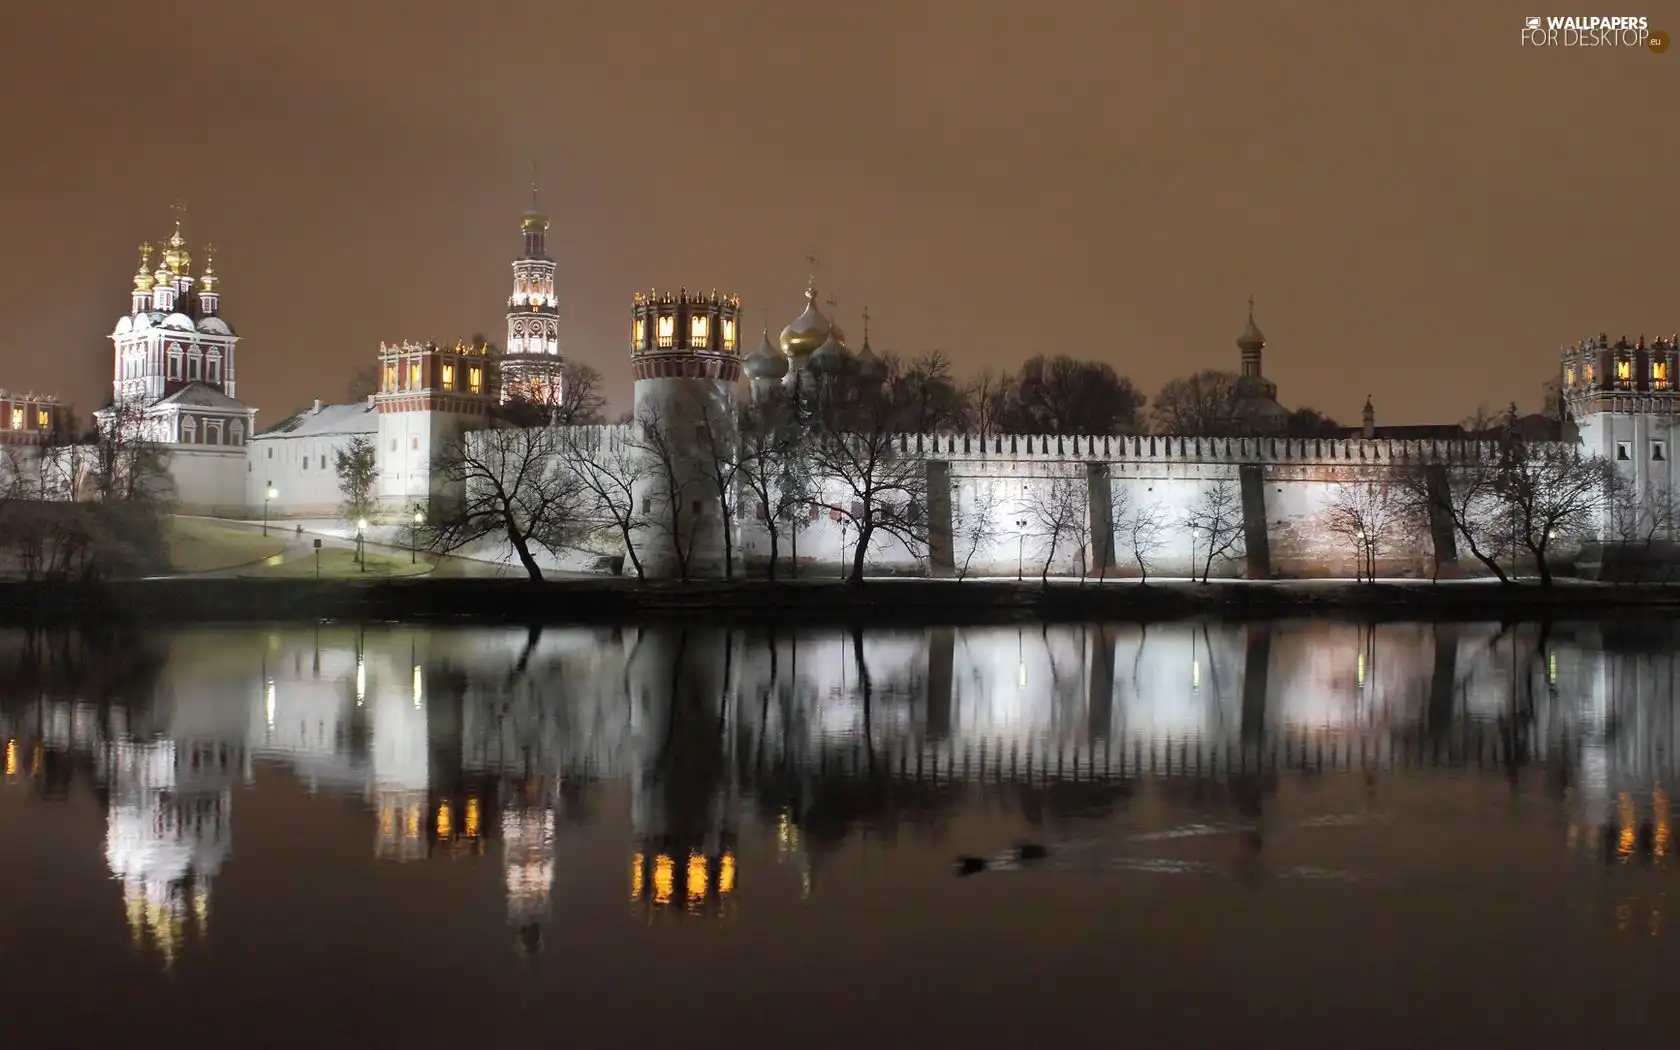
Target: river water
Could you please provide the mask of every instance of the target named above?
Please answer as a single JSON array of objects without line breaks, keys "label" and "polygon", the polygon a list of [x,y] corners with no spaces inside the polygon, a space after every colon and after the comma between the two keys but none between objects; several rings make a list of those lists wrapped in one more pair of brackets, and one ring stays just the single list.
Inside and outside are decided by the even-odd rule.
[{"label": "river water", "polygon": [[[910,632],[286,627],[104,636],[0,634],[0,1018],[20,1046],[413,1047],[480,1045],[899,1046],[1586,1046],[1665,1037],[1676,1025],[1666,997],[1680,965],[1670,790],[1676,790],[1676,629],[1661,623],[1531,625],[1286,623],[924,629]],[[1021,842],[1047,847],[1043,859],[1014,859]],[[986,870],[957,875],[966,854]]]}]

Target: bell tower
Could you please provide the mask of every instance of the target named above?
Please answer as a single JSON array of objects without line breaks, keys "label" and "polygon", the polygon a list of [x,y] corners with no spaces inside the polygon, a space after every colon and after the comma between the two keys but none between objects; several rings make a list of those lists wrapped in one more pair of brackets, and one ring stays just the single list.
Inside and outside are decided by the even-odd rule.
[{"label": "bell tower", "polygon": [[558,310],[555,289],[555,263],[545,248],[550,220],[540,207],[536,183],[533,177],[530,205],[521,218],[522,256],[513,262],[513,287],[508,301],[506,341],[501,366],[501,401],[519,400],[540,405],[559,406],[562,402],[562,358],[558,338]]}]

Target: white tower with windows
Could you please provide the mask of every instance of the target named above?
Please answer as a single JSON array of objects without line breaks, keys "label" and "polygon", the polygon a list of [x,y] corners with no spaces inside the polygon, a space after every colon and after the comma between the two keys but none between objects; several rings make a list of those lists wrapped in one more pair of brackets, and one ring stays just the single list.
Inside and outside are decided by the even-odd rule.
[{"label": "white tower with windows", "polygon": [[1674,466],[1675,439],[1680,436],[1680,392],[1675,384],[1680,361],[1680,336],[1611,340],[1603,333],[1562,350],[1562,395],[1569,415],[1576,425],[1582,452],[1607,458],[1627,483],[1631,497],[1610,508],[1602,524],[1604,540],[1636,538],[1671,539],[1675,538],[1675,500],[1680,473]]},{"label": "white tower with windows", "polygon": [[539,206],[536,187],[533,183],[531,204],[522,218],[523,255],[513,263],[513,288],[508,301],[506,342],[502,359],[501,400],[522,400],[537,405],[559,406],[563,400],[563,361],[558,338],[558,310],[555,283],[556,264],[546,251],[546,234],[551,223]]},{"label": "white tower with windows", "polygon": [[710,578],[724,575],[731,512],[719,490],[715,465],[730,458],[737,435],[736,393],[741,375],[739,297],[695,294],[683,290],[675,295],[637,294],[634,298],[631,339],[635,407],[630,438],[646,461],[633,490],[638,512],[648,524],[638,541],[638,557],[649,577]]}]

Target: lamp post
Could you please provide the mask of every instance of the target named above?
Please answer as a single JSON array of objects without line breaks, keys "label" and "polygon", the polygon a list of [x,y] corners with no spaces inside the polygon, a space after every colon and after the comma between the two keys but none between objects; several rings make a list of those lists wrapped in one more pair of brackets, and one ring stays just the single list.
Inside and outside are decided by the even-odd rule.
[{"label": "lamp post", "polygon": [[365,572],[365,531],[368,524],[367,519],[358,519],[356,524],[357,542],[357,560],[359,564],[360,571]]},{"label": "lamp post", "polygon": [[1363,530],[1356,530],[1355,535],[1358,550],[1359,562],[1356,574],[1356,581],[1363,579],[1367,576],[1368,561],[1366,555],[1365,535]]},{"label": "lamp post", "polygon": [[1018,562],[1017,581],[1022,582],[1024,569],[1024,547],[1025,529],[1028,524],[1027,519],[1017,519],[1016,524],[1018,532]]},{"label": "lamp post", "polygon": [[277,490],[270,480],[266,485],[264,496],[263,536],[267,537],[269,533],[269,508],[272,501],[277,498]]},{"label": "lamp post", "polygon": [[411,564],[417,564],[417,543],[418,533],[424,522],[424,510],[417,504],[412,515],[413,525],[411,532]]}]

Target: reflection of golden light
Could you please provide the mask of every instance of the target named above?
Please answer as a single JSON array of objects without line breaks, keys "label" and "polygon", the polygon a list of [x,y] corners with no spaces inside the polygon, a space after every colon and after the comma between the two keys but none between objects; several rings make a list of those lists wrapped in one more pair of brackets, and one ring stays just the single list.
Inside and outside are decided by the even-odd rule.
[{"label": "reflection of golden light", "polygon": [[703,900],[707,892],[708,876],[706,860],[704,856],[698,852],[691,852],[687,864],[687,896],[691,902]]},{"label": "reflection of golden light", "polygon": [[736,869],[736,861],[732,852],[725,852],[720,859],[720,867],[718,879],[718,892],[720,896],[726,896],[732,893],[735,885]]},{"label": "reflection of golden light", "polygon": [[1658,856],[1666,856],[1670,849],[1669,801],[1665,791],[1658,789],[1653,794],[1653,806],[1656,823],[1654,839],[1654,853]]},{"label": "reflection of golden light", "polygon": [[479,836],[480,828],[480,803],[476,797],[469,797],[466,806],[464,832],[466,837],[474,839]]},{"label": "reflection of golden light", "polygon": [[436,823],[437,835],[439,839],[450,839],[453,829],[453,816],[451,806],[447,803],[441,803],[438,808]]},{"label": "reflection of golden light", "polygon": [[1548,654],[1548,682],[1552,685],[1556,685],[1558,680],[1557,661],[1557,656],[1554,651],[1553,653]]},{"label": "reflection of golden light", "polygon": [[381,810],[380,817],[380,828],[382,836],[389,838],[395,835],[395,815],[392,807],[386,807]]},{"label": "reflection of golden light", "polygon": [[421,808],[416,805],[408,808],[406,823],[406,837],[410,839],[419,839],[421,832]]},{"label": "reflection of golden light", "polygon": [[652,878],[655,904],[670,904],[674,890],[674,860],[669,855],[661,854],[654,859]]},{"label": "reflection of golden light", "polygon": [[631,897],[633,901],[640,900],[644,890],[643,875],[644,855],[638,851],[632,858],[631,885]]},{"label": "reflection of golden light", "polygon": [[364,658],[358,654],[356,669],[356,701],[358,705],[362,704],[365,698],[366,690],[366,675]]},{"label": "reflection of golden light", "polygon": [[413,668],[412,681],[412,694],[414,707],[418,709],[422,706],[423,688],[423,678],[421,665],[416,664]]},{"label": "reflection of golden light", "polygon": [[199,887],[195,892],[193,904],[195,919],[200,929],[201,933],[208,923],[209,896],[208,891]]},{"label": "reflection of golden light", "polygon": [[1635,810],[1629,793],[1623,791],[1618,797],[1618,803],[1620,822],[1620,832],[1618,842],[1618,853],[1624,857],[1632,855],[1636,839],[1635,822]]},{"label": "reflection of golden light", "polygon": [[8,741],[5,748],[4,767],[5,776],[13,776],[17,775],[18,759],[18,750],[16,741]]},{"label": "reflection of golden light", "polygon": [[1365,655],[1362,651],[1357,657],[1356,672],[1357,684],[1362,688],[1366,681],[1366,659]]}]

